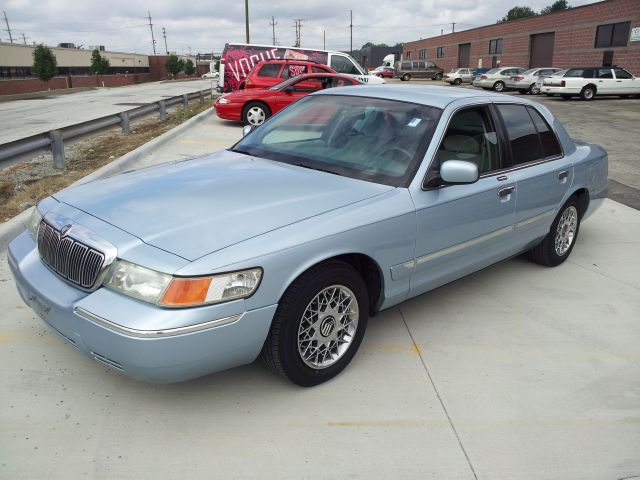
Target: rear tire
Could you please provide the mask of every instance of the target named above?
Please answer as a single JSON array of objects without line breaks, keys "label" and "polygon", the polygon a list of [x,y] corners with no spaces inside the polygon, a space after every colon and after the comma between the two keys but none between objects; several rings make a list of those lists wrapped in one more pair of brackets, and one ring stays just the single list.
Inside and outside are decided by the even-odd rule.
[{"label": "rear tire", "polygon": [[572,196],[563,206],[554,220],[548,233],[540,243],[527,252],[528,258],[534,262],[545,266],[552,267],[556,266],[562,263],[567,259],[576,243],[579,231],[580,223],[580,215],[577,197]]},{"label": "rear tire", "polygon": [[363,338],[368,320],[368,291],[360,275],[348,264],[338,261],[332,261],[309,269],[294,281],[282,296],[260,356],[267,367],[297,384],[306,387],[314,386],[333,378],[347,366],[355,355]]},{"label": "rear tire", "polygon": [[540,89],[535,84],[531,84],[528,91],[530,95],[537,95],[540,93]]},{"label": "rear tire", "polygon": [[592,100],[595,96],[596,92],[594,87],[587,86],[582,89],[580,96],[583,100],[588,101]]},{"label": "rear tire", "polygon": [[407,73],[406,73],[402,75],[401,80],[404,81],[409,81],[411,79],[411,75]]},{"label": "rear tire", "polygon": [[437,73],[433,79],[434,80],[438,81],[442,80],[443,76],[441,73]]}]

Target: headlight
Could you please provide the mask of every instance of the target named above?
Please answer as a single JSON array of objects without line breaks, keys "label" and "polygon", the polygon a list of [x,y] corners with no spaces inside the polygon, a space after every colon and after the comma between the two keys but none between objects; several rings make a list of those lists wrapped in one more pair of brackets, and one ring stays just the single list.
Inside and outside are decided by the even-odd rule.
[{"label": "headlight", "polygon": [[37,242],[37,234],[39,225],[42,220],[43,216],[39,211],[36,205],[33,209],[29,220],[27,224],[26,223],[26,228],[33,240]]},{"label": "headlight", "polygon": [[220,97],[218,100],[218,103],[221,104],[227,104],[232,103],[228,99],[224,97]]},{"label": "headlight", "polygon": [[112,268],[104,285],[108,287],[144,301],[168,307],[188,307],[225,302],[251,296],[259,285],[263,271],[259,268],[204,277],[174,277],[170,275],[154,271],[126,261],[118,260]]},{"label": "headlight", "polygon": [[112,267],[109,275],[104,284],[108,287],[144,301],[154,303],[158,303],[164,291],[171,280],[171,275],[157,272],[123,260],[117,260]]}]

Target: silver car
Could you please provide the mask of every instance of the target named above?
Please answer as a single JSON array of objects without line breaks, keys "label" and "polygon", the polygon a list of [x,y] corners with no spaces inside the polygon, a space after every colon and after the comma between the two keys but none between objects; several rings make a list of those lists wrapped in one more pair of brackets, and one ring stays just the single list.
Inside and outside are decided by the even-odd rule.
[{"label": "silver car", "polygon": [[459,85],[463,83],[472,83],[474,79],[473,70],[468,68],[457,68],[452,70],[444,75],[442,80],[452,85]]},{"label": "silver car", "polygon": [[472,83],[473,86],[480,87],[486,89],[492,89],[498,92],[502,92],[506,86],[506,82],[510,80],[511,77],[522,73],[526,69],[519,67],[504,67],[502,68],[494,68],[476,77]]},{"label": "silver car", "polygon": [[10,245],[7,258],[21,297],[61,338],[91,358],[123,374],[149,382],[177,382],[252,362],[259,356],[269,368],[302,386],[313,386],[334,377],[350,363],[363,339],[369,316],[521,252],[545,267],[562,264],[576,245],[580,225],[607,197],[607,153],[600,147],[573,140],[545,106],[523,99],[471,90],[385,85],[323,90],[303,98],[256,128],[246,126],[246,136],[230,149],[123,174],[66,189],[39,202],[25,230]]},{"label": "silver car", "polygon": [[536,95],[540,93],[540,88],[537,84],[539,81],[541,83],[543,79],[555,74],[561,70],[557,68],[545,67],[547,68],[534,68],[513,76],[506,82],[506,88],[510,90],[516,90],[522,94],[531,94]]}]

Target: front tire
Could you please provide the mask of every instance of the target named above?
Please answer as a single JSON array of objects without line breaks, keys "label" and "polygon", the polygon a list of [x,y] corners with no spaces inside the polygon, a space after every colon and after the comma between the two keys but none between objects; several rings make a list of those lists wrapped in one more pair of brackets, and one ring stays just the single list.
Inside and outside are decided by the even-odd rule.
[{"label": "front tire", "polygon": [[257,127],[262,124],[271,116],[271,112],[268,106],[261,102],[250,102],[243,108],[242,117],[243,123],[246,125],[252,125]]},{"label": "front tire", "polygon": [[560,210],[553,222],[549,232],[542,241],[542,242],[527,252],[529,259],[539,264],[550,267],[556,266],[564,262],[570,254],[577,240],[580,224],[580,216],[577,198],[573,195]]},{"label": "front tire", "polygon": [[309,269],[292,283],[281,298],[268,336],[261,352],[261,358],[270,369],[297,384],[306,387],[314,386],[333,378],[347,366],[358,350],[367,326],[369,301],[367,289],[360,275],[348,264],[338,261],[332,261]]},{"label": "front tire", "polygon": [[493,86],[493,90],[498,91],[496,92],[501,92],[504,90],[505,86],[504,82],[500,81],[496,81]]},{"label": "front tire", "polygon": [[461,85],[462,81],[460,78],[456,78],[453,83],[456,87],[457,86]]}]

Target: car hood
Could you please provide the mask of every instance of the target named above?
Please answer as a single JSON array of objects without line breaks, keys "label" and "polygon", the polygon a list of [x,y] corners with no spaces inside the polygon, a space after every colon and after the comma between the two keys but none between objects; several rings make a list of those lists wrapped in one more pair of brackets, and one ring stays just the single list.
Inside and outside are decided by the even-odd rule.
[{"label": "car hood", "polygon": [[389,191],[392,187],[258,158],[229,151],[223,151],[205,156],[144,169],[69,188],[54,195],[56,199],[88,213],[137,237],[146,243],[191,260],[267,232]]}]

